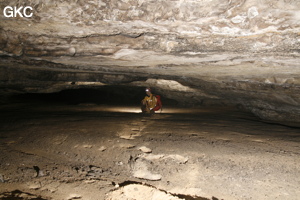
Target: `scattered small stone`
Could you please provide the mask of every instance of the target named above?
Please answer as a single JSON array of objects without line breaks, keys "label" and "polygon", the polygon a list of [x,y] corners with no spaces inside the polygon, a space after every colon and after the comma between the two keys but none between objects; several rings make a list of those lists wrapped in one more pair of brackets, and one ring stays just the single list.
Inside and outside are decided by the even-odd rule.
[{"label": "scattered small stone", "polygon": [[130,140],[134,139],[131,135],[123,135],[119,137],[122,139]]},{"label": "scattered small stone", "polygon": [[38,177],[40,173],[40,168],[37,166],[33,166],[33,168],[36,172],[36,177]]},{"label": "scattered small stone", "polygon": [[83,197],[81,195],[77,194],[70,194],[69,198],[67,199],[70,200],[76,199],[80,199]]},{"label": "scattered small stone", "polygon": [[120,162],[116,162],[116,165],[121,166],[123,165],[123,162],[119,161]]},{"label": "scattered small stone", "polygon": [[38,177],[42,177],[46,175],[44,173],[41,169],[38,174]]},{"label": "scattered small stone", "polygon": [[92,148],[92,145],[83,145],[84,148]]},{"label": "scattered small stone", "polygon": [[85,180],[84,182],[89,184],[90,183],[95,183],[97,181],[95,180]]},{"label": "scattered small stone", "polygon": [[187,157],[183,157],[183,156],[176,154],[172,154],[174,155],[169,155],[164,158],[169,158],[174,160],[178,162],[180,164],[185,164],[188,160],[188,158]]},{"label": "scattered small stone", "polygon": [[134,172],[133,175],[136,178],[144,179],[149,180],[156,181],[161,180],[162,176],[159,174],[154,174],[147,170],[138,170]]},{"label": "scattered small stone", "polygon": [[5,182],[4,178],[2,174],[0,174],[0,182],[4,183]]},{"label": "scattered small stone", "polygon": [[123,148],[130,149],[135,147],[135,145],[129,144],[122,144],[121,142],[120,147]]},{"label": "scattered small stone", "polygon": [[155,160],[160,160],[164,159],[165,160],[170,159],[178,163],[179,164],[184,164],[188,162],[189,158],[187,157],[186,157],[176,154],[167,155],[163,154],[143,154],[145,155],[141,155],[140,157],[145,159],[148,160],[152,161]]},{"label": "scattered small stone", "polygon": [[36,190],[40,188],[41,188],[41,183],[34,182],[36,183],[31,183],[29,186],[30,189]]},{"label": "scattered small stone", "polygon": [[147,163],[144,163],[141,159],[140,161],[139,159],[135,161],[133,168],[133,176],[136,178],[148,180],[155,181],[161,180],[162,176],[159,174],[152,173],[148,168]]},{"label": "scattered small stone", "polygon": [[102,173],[103,172],[102,168],[95,166],[91,166],[93,165],[89,166],[90,168],[90,170],[96,171]]},{"label": "scattered small stone", "polygon": [[105,146],[101,146],[98,150],[103,152],[104,151],[107,149]]},{"label": "scattered small stone", "polygon": [[145,153],[150,153],[153,151],[149,148],[144,146],[143,146],[138,149]]},{"label": "scattered small stone", "polygon": [[166,156],[163,154],[146,154],[139,156],[148,160],[152,160],[150,161],[155,160],[156,160],[164,158]]},{"label": "scattered small stone", "polygon": [[95,177],[100,177],[103,172],[102,168],[96,166],[90,165],[89,168],[90,169],[87,173],[86,176],[88,177],[97,178]]}]

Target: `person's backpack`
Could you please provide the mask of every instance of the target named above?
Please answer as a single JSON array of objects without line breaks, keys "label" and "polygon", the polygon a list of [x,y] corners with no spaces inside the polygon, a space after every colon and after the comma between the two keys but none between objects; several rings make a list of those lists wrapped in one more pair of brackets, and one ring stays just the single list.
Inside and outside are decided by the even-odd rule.
[{"label": "person's backpack", "polygon": [[160,108],[162,112],[162,103],[160,95],[153,95],[155,96],[157,101],[156,104],[156,105],[153,109],[153,111],[158,111]]}]

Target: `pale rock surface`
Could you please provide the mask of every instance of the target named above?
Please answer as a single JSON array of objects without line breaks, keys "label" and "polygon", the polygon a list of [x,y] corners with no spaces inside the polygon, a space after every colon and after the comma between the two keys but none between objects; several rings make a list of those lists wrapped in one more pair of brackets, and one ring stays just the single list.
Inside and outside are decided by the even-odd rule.
[{"label": "pale rock surface", "polygon": [[125,186],[118,190],[114,191],[107,195],[106,200],[121,200],[119,199],[126,200],[133,200],[131,199],[140,200],[180,200],[181,198],[176,197],[164,192],[159,190],[155,188],[144,185],[136,184],[132,184]]},{"label": "pale rock surface", "polygon": [[151,153],[152,151],[150,148],[143,146],[139,148],[139,150],[145,153]]},{"label": "pale rock surface", "polygon": [[142,160],[138,159],[134,164],[133,173],[133,177],[141,179],[151,180],[152,181],[156,181],[161,180],[162,176],[161,175],[150,171],[149,168],[149,164],[148,164]]}]

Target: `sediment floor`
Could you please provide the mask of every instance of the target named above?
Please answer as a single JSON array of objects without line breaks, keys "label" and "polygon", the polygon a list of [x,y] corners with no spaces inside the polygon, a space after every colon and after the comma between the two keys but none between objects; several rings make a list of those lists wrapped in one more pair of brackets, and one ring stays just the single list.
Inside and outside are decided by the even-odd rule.
[{"label": "sediment floor", "polygon": [[248,199],[300,199],[300,129],[272,123],[264,123],[250,114],[229,109],[211,108],[185,109],[165,108],[162,113],[151,115],[142,115],[136,107],[98,105],[94,104],[66,105],[39,103],[0,105],[0,199],[40,199],[69,200],[73,199],[94,200],[105,200],[190,199]]}]

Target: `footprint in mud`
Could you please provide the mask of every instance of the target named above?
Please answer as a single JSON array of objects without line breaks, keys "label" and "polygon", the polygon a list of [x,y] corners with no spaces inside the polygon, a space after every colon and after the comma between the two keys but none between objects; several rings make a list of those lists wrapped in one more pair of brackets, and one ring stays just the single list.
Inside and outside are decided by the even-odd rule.
[{"label": "footprint in mud", "polygon": [[134,124],[135,127],[132,127],[133,124],[128,124],[130,125],[125,125],[125,126],[122,131],[118,133],[118,137],[120,137],[122,139],[132,140],[136,138],[137,137],[141,136],[141,130],[142,130],[141,126],[138,125],[140,124]]},{"label": "footprint in mud", "polygon": [[[146,124],[144,123],[149,121],[145,119],[143,119],[139,122],[133,122],[128,124],[124,126],[123,130],[116,135],[122,139],[132,140],[136,138],[141,136],[143,132],[144,129],[152,123],[149,123]],[[153,123],[155,122],[151,122]]]}]

